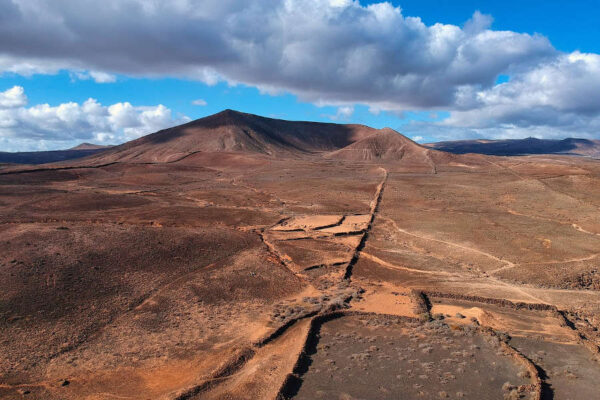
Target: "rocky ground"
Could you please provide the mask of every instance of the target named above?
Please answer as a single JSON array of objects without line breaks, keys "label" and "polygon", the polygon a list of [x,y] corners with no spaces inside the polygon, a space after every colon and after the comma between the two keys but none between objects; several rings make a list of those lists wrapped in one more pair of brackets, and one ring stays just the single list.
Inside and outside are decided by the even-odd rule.
[{"label": "rocky ground", "polygon": [[307,158],[284,160],[230,153],[197,153],[171,163],[116,162],[109,165],[23,172],[11,168],[0,173],[0,397],[9,399],[210,398],[219,399],[295,397],[300,398],[396,398],[402,394],[414,398],[592,398],[597,389],[599,336],[598,254],[600,246],[600,163],[568,157],[487,158],[464,161],[433,159],[434,166],[415,170],[392,163],[367,163]]}]

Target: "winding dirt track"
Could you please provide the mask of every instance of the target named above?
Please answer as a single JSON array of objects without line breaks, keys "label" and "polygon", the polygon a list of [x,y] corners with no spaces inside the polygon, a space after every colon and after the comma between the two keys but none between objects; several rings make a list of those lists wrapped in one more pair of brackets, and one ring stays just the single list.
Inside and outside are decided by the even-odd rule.
[{"label": "winding dirt track", "polygon": [[461,275],[444,271],[435,271],[423,270],[402,266],[393,264],[379,258],[371,254],[362,251],[362,256],[383,266],[395,270],[401,270],[406,271],[423,274],[434,275],[447,276],[456,277],[460,277]]},{"label": "winding dirt track", "polygon": [[399,227],[395,221],[391,218],[383,217],[383,219],[389,222],[393,225],[396,230],[407,235],[422,239],[439,243],[471,252],[484,256],[504,264],[508,267],[514,267],[516,264],[506,260],[497,257],[489,253],[483,251],[476,248],[464,245],[451,242],[444,240],[438,239],[425,235],[408,231]]}]

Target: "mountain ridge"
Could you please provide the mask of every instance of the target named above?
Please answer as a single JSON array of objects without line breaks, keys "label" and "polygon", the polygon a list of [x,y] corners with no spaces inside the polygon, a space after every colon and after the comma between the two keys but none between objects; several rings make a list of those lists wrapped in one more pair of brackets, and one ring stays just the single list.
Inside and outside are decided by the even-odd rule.
[{"label": "mountain ridge", "polygon": [[95,155],[113,147],[88,143],[82,143],[72,148],[61,150],[38,151],[22,152],[0,152],[0,163],[11,164],[30,164],[34,165],[58,162],[81,159],[86,157]]},{"label": "mountain ridge", "polygon": [[550,139],[541,139],[529,137],[530,138],[518,139],[492,140],[482,139],[437,142],[424,145],[430,148],[456,154],[476,153],[480,154],[502,156],[511,156],[541,154],[558,154],[584,156],[596,158],[600,158],[600,140],[596,140],[579,138],[568,138],[556,140]]}]

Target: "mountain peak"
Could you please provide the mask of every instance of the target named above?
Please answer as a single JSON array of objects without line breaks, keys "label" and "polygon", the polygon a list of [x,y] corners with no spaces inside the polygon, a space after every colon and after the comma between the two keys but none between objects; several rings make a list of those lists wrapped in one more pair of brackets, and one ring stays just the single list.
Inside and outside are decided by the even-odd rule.
[{"label": "mountain peak", "polygon": [[242,118],[253,115],[244,113],[231,109],[226,109],[217,113],[206,116],[192,121],[181,126],[199,126],[214,127],[223,125],[239,123]]},{"label": "mountain peak", "polygon": [[67,150],[94,150],[108,148],[113,146],[107,145],[99,145],[91,143],[85,142],[69,149]]},{"label": "mountain peak", "polygon": [[231,109],[225,109],[208,117],[214,116],[212,117],[222,116],[237,117],[239,116],[252,115],[235,110]]}]

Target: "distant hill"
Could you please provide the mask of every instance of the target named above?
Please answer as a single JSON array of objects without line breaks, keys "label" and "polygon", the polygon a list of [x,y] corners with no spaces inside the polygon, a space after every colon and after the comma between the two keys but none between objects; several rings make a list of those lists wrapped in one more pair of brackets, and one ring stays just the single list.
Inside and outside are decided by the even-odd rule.
[{"label": "distant hill", "polygon": [[423,153],[426,149],[406,137],[391,129],[385,128],[365,138],[359,140],[341,149],[332,152],[328,157],[331,158],[355,161],[399,160],[416,152]]},{"label": "distant hill", "polygon": [[72,148],[68,149],[69,150],[96,150],[105,149],[113,147],[114,146],[106,145],[100,145],[84,142]]},{"label": "distant hill", "polygon": [[328,158],[350,161],[363,162],[385,162],[400,163],[406,166],[419,167],[423,167],[435,169],[434,164],[430,156],[430,152],[435,152],[420,145],[390,128],[384,128],[365,138],[359,140],[341,149],[335,151],[327,155]]},{"label": "distant hill", "polygon": [[573,138],[569,138],[561,140],[554,140],[530,138],[524,139],[498,140],[472,140],[450,141],[441,142],[426,144],[425,146],[438,150],[459,154],[474,153],[490,155],[505,156],[527,155],[534,154],[561,154],[585,156],[597,158],[600,158],[600,140],[594,140]]},{"label": "distant hill", "polygon": [[29,152],[0,152],[0,164],[42,164],[76,159],[100,153],[113,146],[104,146],[87,143],[83,143],[68,150],[43,151]]}]

